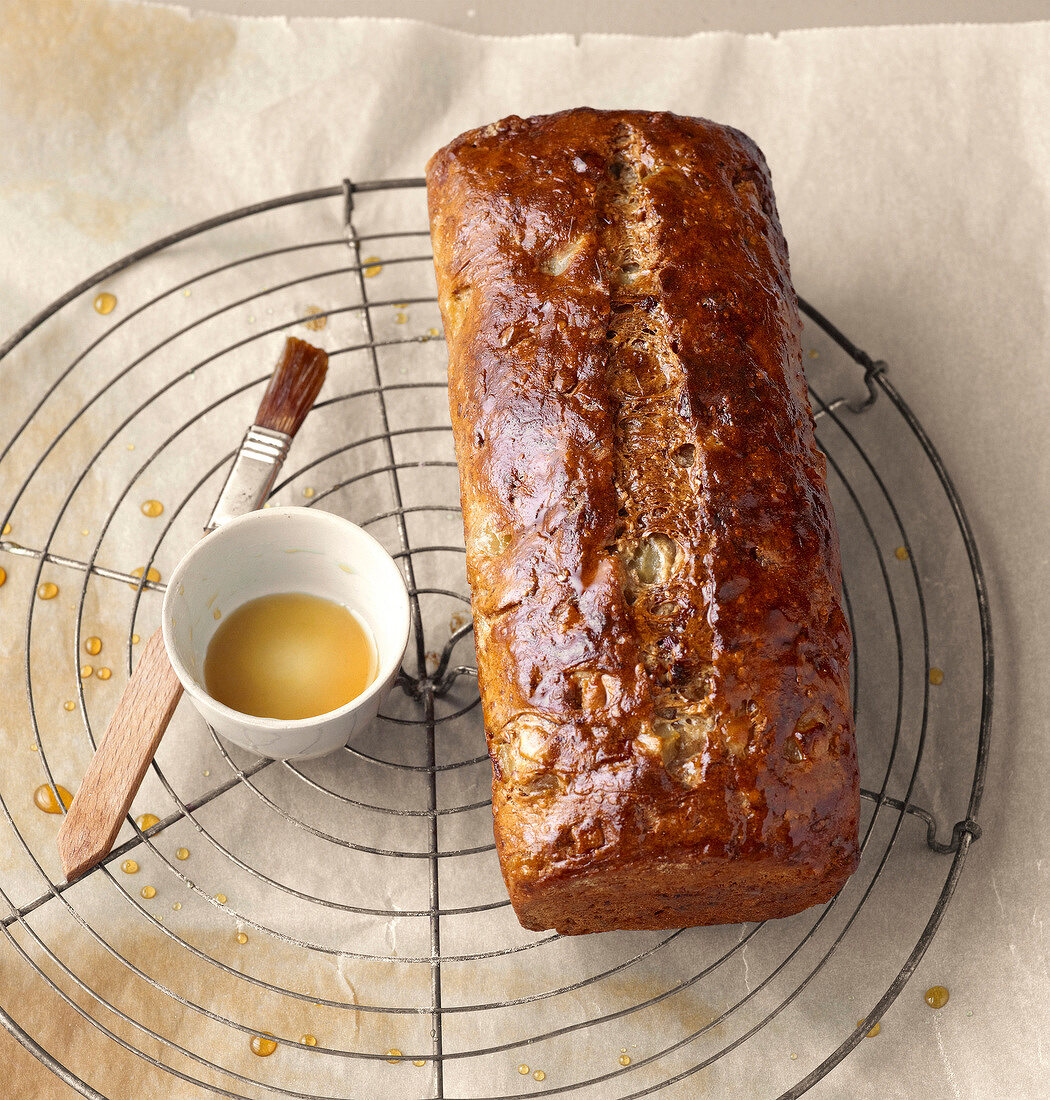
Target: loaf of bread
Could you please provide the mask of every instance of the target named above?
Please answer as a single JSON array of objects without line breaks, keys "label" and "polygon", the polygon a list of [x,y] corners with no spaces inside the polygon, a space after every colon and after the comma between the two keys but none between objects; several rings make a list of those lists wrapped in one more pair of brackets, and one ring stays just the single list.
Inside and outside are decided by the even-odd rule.
[{"label": "loaf of bread", "polygon": [[858,771],[848,687],[851,638],[841,607],[838,543],[801,365],[799,316],[766,164],[754,142],[732,128],[671,114],[579,109],[531,119],[513,117],[457,137],[430,160],[426,176],[439,296],[449,351],[449,398],[458,461],[483,715],[492,765],[496,847],[511,901],[524,927],[571,933],[752,921],[785,916],[834,896],[858,862]]}]

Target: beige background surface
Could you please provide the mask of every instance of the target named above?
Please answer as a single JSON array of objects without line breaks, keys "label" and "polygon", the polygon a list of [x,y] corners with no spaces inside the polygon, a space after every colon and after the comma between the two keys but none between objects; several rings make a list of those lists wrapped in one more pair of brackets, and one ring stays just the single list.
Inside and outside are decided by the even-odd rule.
[{"label": "beige background surface", "polygon": [[[798,287],[861,345],[890,361],[895,380],[940,448],[970,514],[991,585],[999,672],[992,766],[980,819],[986,833],[968,859],[955,901],[911,985],[887,1015],[879,1041],[865,1044],[812,1096],[972,1098],[1050,1095],[1047,1085],[1047,892],[1045,778],[1050,756],[1044,718],[1050,706],[1042,653],[1048,629],[1050,470],[1047,447],[1050,284],[1045,237],[1050,198],[1050,99],[1046,79],[1050,25],[864,30],[652,41],[626,74],[623,41],[554,39],[506,44],[399,24],[234,24],[173,14],[49,0],[40,5],[1,4],[0,101],[9,137],[0,158],[0,241],[11,262],[0,275],[0,336],[5,337],[63,289],[128,249],[198,218],[267,196],[331,183],[346,173],[369,178],[418,173],[427,153],[453,133],[503,114],[548,110],[580,101],[609,106],[636,102],[719,118],[751,132],[770,158]],[[15,1097],[65,1096],[69,1092],[1,1032],[0,1048]],[[953,989],[952,1011],[932,1017],[920,992],[937,981]],[[5,1008],[21,1019],[25,1010],[0,990]],[[311,63],[292,66],[298,49]]]}]

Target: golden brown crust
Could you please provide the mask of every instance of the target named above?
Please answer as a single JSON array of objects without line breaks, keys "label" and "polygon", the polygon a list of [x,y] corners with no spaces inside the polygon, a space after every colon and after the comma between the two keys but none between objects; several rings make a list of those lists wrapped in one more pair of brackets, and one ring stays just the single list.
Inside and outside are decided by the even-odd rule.
[{"label": "golden brown crust", "polygon": [[763,155],[744,134],[707,121],[664,114],[578,110],[524,120],[514,117],[461,136],[434,155],[426,172],[439,295],[449,348],[449,395],[459,466],[482,700],[491,759],[496,845],[512,902],[524,926],[568,933],[718,923],[786,915],[833,896],[857,865],[858,778],[848,687],[849,632],[839,603],[839,549],[801,368],[799,316]]}]

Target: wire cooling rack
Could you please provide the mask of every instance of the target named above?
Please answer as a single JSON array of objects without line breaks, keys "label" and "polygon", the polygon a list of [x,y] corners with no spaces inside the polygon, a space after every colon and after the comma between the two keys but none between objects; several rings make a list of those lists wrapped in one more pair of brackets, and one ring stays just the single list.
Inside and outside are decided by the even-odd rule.
[{"label": "wire cooling rack", "polygon": [[[863,788],[861,868],[834,901],[782,921],[717,928],[565,938],[522,931],[509,909],[493,851],[486,756],[475,679],[456,482],[421,179],[350,184],[288,196],[218,216],[138,250],[66,293],[0,348],[10,430],[0,457],[2,609],[8,771],[0,780],[0,1022],[62,1080],[84,1096],[403,1097],[802,1095],[871,1032],[912,974],[950,901],[978,824],[992,701],[992,646],[984,579],[963,507],[934,447],[885,372],[804,301],[806,373],[842,537],[848,612],[856,642],[853,685]],[[294,764],[260,760],[220,742],[188,708],[181,707],[132,812],[158,818],[127,822],[109,859],[78,884],[63,883],[53,848],[59,817],[33,805],[34,786],[76,785],[134,661],[136,640],[156,627],[165,575],[198,535],[287,330],[325,344],[332,359],[325,395],[302,429],[272,500],[336,510],[368,528],[397,556],[411,591],[413,635],[403,673],[379,721],[336,756]]]}]

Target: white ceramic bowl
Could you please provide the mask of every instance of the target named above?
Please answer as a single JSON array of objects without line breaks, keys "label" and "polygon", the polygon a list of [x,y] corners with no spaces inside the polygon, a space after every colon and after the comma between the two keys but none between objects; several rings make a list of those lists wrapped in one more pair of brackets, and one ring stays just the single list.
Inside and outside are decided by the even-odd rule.
[{"label": "white ceramic bowl", "polygon": [[[169,578],[162,614],[163,635],[169,659],[191,701],[216,732],[235,744],[265,756],[281,759],[316,757],[343,747],[357,729],[373,721],[399,670],[408,641],[410,616],[408,594],[399,568],[373,536],[343,518],[316,509],[276,508],[257,511],[230,521],[203,538],[181,561]],[[211,697],[204,686],[203,667],[208,645],[219,624],[213,613],[217,607],[225,616],[250,599],[285,592],[301,592],[339,602],[357,614],[368,627],[377,652],[377,676],[363,693],[336,710],[296,721],[244,715]]]}]

